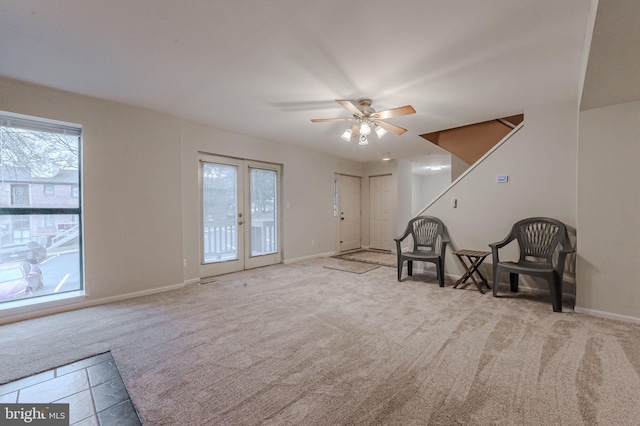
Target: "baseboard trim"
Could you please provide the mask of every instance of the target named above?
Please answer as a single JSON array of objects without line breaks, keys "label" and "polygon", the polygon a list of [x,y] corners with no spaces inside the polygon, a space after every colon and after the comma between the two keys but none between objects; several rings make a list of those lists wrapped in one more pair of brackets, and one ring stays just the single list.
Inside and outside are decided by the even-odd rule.
[{"label": "baseboard trim", "polygon": [[577,313],[598,317],[626,322],[631,323],[640,324],[640,318],[626,315],[619,314],[603,311],[585,308],[577,306],[573,309]]},{"label": "baseboard trim", "polygon": [[71,298],[66,301],[62,299],[54,302],[11,308],[4,310],[0,310],[0,325],[6,324],[29,319],[80,309],[119,301],[184,288],[187,282],[158,288],[157,288],[108,297],[92,300],[85,300],[91,296],[88,293],[83,296],[84,301],[77,302],[78,297]]},{"label": "baseboard trim", "polygon": [[[523,283],[519,283],[518,290],[538,295],[545,295],[549,294],[549,289],[534,287],[529,286]],[[510,283],[501,282],[499,285],[499,289],[505,291],[510,292]],[[564,293],[563,291],[562,298],[575,298],[575,295],[571,293]],[[492,285],[491,281],[489,284]]]},{"label": "baseboard trim", "polygon": [[168,286],[135,292],[123,294],[124,295],[113,296],[96,300],[91,302],[98,302],[94,304],[102,304],[114,302],[134,298],[154,294],[184,288],[186,285],[185,281],[182,283]]},{"label": "baseboard trim", "polygon": [[[549,288],[544,288],[532,287],[524,283],[520,283],[518,287],[519,291],[522,291],[538,295],[547,294],[549,293]],[[510,291],[510,283],[500,282],[499,285],[499,290]],[[461,275],[446,274],[445,272],[445,276],[451,279],[454,283],[462,277]],[[575,298],[575,295],[571,293],[563,293],[563,298]],[[474,283],[469,279],[465,284],[465,285]],[[427,270],[431,272],[436,273],[434,269]],[[489,279],[489,285],[492,286],[493,284]],[[493,291],[488,289],[486,290]]]},{"label": "baseboard trim", "polygon": [[307,256],[289,259],[285,259],[283,263],[288,264],[297,262],[302,261],[323,257],[334,256],[332,255],[338,254],[335,252],[326,252],[328,253],[323,253]]}]

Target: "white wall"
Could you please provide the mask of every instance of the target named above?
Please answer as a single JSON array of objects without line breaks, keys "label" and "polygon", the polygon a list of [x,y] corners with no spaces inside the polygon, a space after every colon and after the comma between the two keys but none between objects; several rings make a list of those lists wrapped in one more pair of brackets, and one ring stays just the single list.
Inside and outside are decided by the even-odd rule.
[{"label": "white wall", "polygon": [[[291,207],[283,210],[283,244],[285,261],[333,251],[333,205],[333,172],[362,176],[362,164],[286,145],[225,132],[170,116],[135,107],[61,91],[0,77],[0,110],[79,124],[83,125],[83,167],[85,282],[87,295],[84,305],[133,293],[149,292],[190,281],[199,278],[199,256],[198,151],[283,164],[283,198]],[[187,259],[187,268],[183,268],[183,259]]]},{"label": "white wall", "polygon": [[453,182],[469,168],[469,164],[468,164],[454,155],[451,155],[451,181]]},{"label": "white wall", "polygon": [[[89,302],[176,285],[198,277],[198,230],[197,151],[284,164],[284,199],[291,207],[284,210],[284,259],[290,260],[334,251],[332,209],[334,172],[363,177],[363,245],[368,245],[368,176],[392,173],[398,189],[395,215],[399,235],[411,216],[411,162],[403,160],[386,163],[360,164],[299,148],[225,132],[147,110],[60,91],[0,77],[0,110],[82,124],[84,128],[83,152],[84,180],[85,276]],[[526,121],[524,128],[431,206],[426,213],[443,218],[452,239],[452,249],[469,248],[488,251],[488,244],[505,237],[510,224],[523,217],[540,215],[555,217],[573,227],[579,224],[577,310],[640,318],[640,293],[635,281],[639,275],[640,200],[637,185],[640,175],[636,162],[640,155],[640,104],[636,102],[583,112],[580,116],[580,149],[577,161],[577,108],[573,102],[525,111]],[[463,272],[450,254],[445,265],[449,274],[458,275]],[[510,174],[510,184],[492,183],[497,174]],[[450,198],[458,198],[458,209],[451,208]],[[182,258],[187,259],[187,269],[182,268]],[[576,200],[576,168],[579,176]]]},{"label": "white wall", "polygon": [[414,174],[413,173],[411,181],[411,194],[412,202],[411,200],[412,209],[412,213],[415,214],[422,210],[426,205],[426,203],[423,203],[423,176]]},{"label": "white wall", "polygon": [[[501,240],[507,235],[513,223],[523,218],[535,216],[545,216],[555,218],[574,228],[576,223],[576,158],[577,136],[577,106],[575,101],[556,105],[550,105],[525,111],[526,122],[523,128],[489,156],[427,209],[426,214],[441,218],[447,227],[451,240],[446,261],[446,273],[459,276],[463,273],[458,261],[450,253],[457,249],[489,250],[488,244]],[[510,175],[510,182],[506,184],[494,184],[496,175]],[[451,205],[451,198],[458,198],[458,207],[454,209]],[[525,285],[537,286],[535,282],[524,281]]]},{"label": "white wall", "polygon": [[414,216],[419,213],[451,184],[451,171],[448,169],[444,169],[438,173],[423,175],[414,175],[413,177],[412,212]]},{"label": "white wall", "polygon": [[414,216],[412,201],[412,182],[413,178],[412,171],[412,164],[410,160],[401,159],[397,161],[397,225],[396,227],[397,235],[401,235],[404,231],[409,220]]},{"label": "white wall", "polygon": [[179,159],[181,154],[179,124],[176,118],[146,110],[42,87],[0,77],[0,110],[75,123],[83,125],[83,179],[85,287],[88,301],[183,283],[182,259],[181,171]]},{"label": "white wall", "polygon": [[580,112],[579,124],[577,221],[579,229],[578,245],[576,310],[625,319],[631,317],[640,322],[640,236],[640,168],[638,164],[640,157],[640,101]]},{"label": "white wall", "polygon": [[218,130],[210,127],[184,121],[182,125],[182,198],[183,235],[184,255],[188,265],[185,271],[185,280],[199,278],[199,229],[198,152],[283,164],[283,248],[284,260],[288,261],[334,251],[334,233],[329,231],[334,229],[335,223],[333,212],[333,192],[334,172],[362,177],[363,169],[362,164],[342,159],[300,148]]}]

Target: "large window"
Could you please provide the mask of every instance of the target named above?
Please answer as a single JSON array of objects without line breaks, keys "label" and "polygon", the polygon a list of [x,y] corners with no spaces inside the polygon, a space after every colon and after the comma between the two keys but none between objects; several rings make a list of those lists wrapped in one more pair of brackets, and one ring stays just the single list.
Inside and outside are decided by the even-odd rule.
[{"label": "large window", "polygon": [[0,112],[0,310],[3,302],[29,299],[83,289],[81,246],[82,242],[81,179],[81,126],[20,115]]}]

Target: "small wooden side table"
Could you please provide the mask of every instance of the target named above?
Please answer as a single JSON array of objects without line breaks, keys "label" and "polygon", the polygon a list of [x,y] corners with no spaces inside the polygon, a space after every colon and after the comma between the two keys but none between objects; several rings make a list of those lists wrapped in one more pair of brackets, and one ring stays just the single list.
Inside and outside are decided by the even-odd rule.
[{"label": "small wooden side table", "polygon": [[[468,250],[460,250],[452,253],[456,255],[466,270],[464,274],[455,284],[452,288],[456,288],[461,284],[466,282],[470,277],[473,282],[479,291],[483,294],[485,293],[482,286],[483,283],[487,288],[491,288],[485,278],[478,269],[486,257],[492,252]],[[478,275],[480,282],[477,281],[473,275],[474,273]],[[469,264],[465,261],[465,257],[468,260]]]}]

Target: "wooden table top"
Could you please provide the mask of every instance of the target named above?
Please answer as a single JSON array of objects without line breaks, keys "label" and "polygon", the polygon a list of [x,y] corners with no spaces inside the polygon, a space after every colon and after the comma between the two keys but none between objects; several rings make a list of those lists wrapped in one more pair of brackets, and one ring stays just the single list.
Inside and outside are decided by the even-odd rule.
[{"label": "wooden table top", "polygon": [[461,256],[476,257],[485,257],[492,253],[490,252],[484,251],[464,250],[459,250],[452,253],[455,255]]}]

